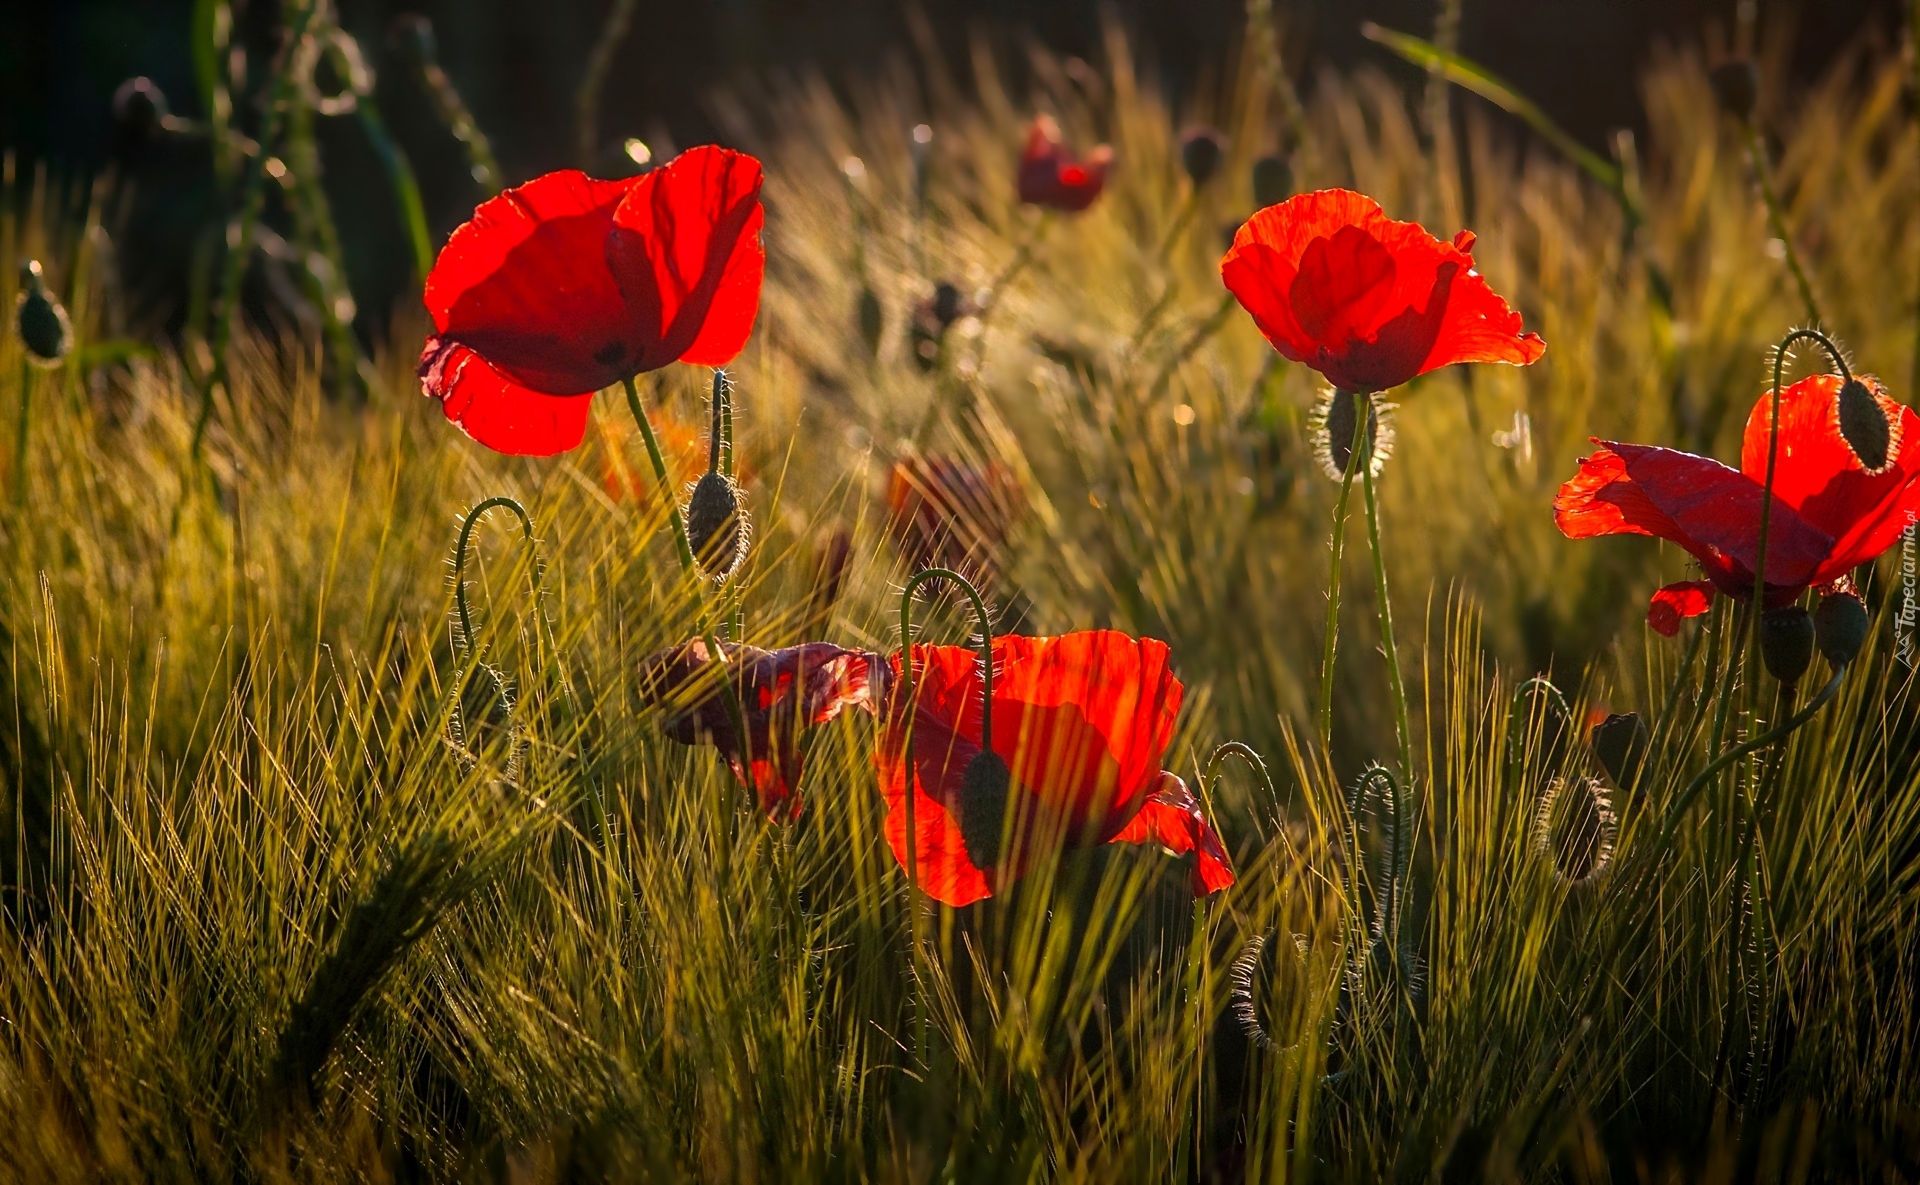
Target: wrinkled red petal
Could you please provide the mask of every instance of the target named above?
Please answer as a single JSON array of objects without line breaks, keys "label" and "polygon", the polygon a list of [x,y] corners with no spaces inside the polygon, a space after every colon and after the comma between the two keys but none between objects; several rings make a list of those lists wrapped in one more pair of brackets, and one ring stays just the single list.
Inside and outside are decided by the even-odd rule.
[{"label": "wrinkled red petal", "polygon": [[1175,857],[1197,852],[1193,878],[1193,893],[1198,898],[1230,887],[1235,881],[1226,849],[1183,780],[1162,770],[1160,785],[1129,823],[1113,838],[1112,843],[1156,844]]},{"label": "wrinkled red petal", "polygon": [[575,448],[583,438],[591,404],[591,393],[566,396],[543,394],[513,382],[468,347],[437,337],[428,337],[417,369],[424,393],[441,401],[444,414],[477,442],[508,455],[551,456]]},{"label": "wrinkled red petal", "polygon": [[[1897,541],[1920,509],[1920,418],[1888,397],[1876,379],[1861,375],[1887,419],[1891,435],[1890,464],[1880,474],[1868,475],[1840,432],[1838,418],[1839,377],[1817,374],[1783,389],[1774,487],[1776,497],[1833,539],[1832,551],[1812,577],[1813,584],[1831,580],[1882,554]],[[1772,405],[1770,393],[1757,400],[1744,431],[1741,469],[1753,481],[1765,483]]]},{"label": "wrinkled red petal", "polygon": [[516,385],[551,396],[592,393],[632,373],[622,365],[630,351],[630,319],[604,251],[616,210],[634,181],[597,181],[571,169],[545,175],[485,202],[450,237],[425,281],[424,299],[438,336],[473,349]]},{"label": "wrinkled red petal", "polygon": [[[977,742],[963,738],[937,718],[923,713],[914,720],[911,761],[905,755],[904,716],[891,717],[877,756],[881,794],[890,807],[883,826],[887,842],[903,871],[908,869],[906,793],[911,768],[914,817],[913,871],[921,888],[933,899],[951,906],[967,905],[992,895],[987,873],[975,865],[968,852],[957,817],[965,768],[979,750]],[[916,646],[916,657],[926,648]]]},{"label": "wrinkled red petal", "polygon": [[1462,362],[1532,363],[1544,354],[1544,344],[1537,335],[1522,332],[1521,319],[1473,269],[1471,232],[1461,232],[1452,243],[1441,242],[1415,223],[1390,221],[1372,199],[1343,189],[1299,195],[1260,211],[1242,225],[1220,266],[1223,280],[1282,356],[1317,369],[1339,388],[1364,391],[1384,390],[1439,367]]},{"label": "wrinkled red petal", "polygon": [[1684,619],[1706,613],[1710,607],[1714,584],[1702,581],[1687,581],[1668,585],[1656,591],[1651,597],[1647,617],[1648,625],[1662,636],[1671,637],[1676,635]]},{"label": "wrinkled red petal", "polygon": [[604,251],[645,348],[631,363],[634,371],[655,369],[675,360],[710,366],[726,365],[743,349],[757,314],[765,256],[758,237],[765,218],[759,195],[764,175],[759,161],[751,156],[711,145],[691,149],[641,178],[618,206]]}]

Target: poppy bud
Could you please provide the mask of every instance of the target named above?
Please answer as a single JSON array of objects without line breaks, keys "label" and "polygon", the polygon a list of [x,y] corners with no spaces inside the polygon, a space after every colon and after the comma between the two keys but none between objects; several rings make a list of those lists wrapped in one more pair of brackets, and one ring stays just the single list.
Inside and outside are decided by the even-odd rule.
[{"label": "poppy bud", "polygon": [[149,78],[142,76],[126,80],[116,89],[112,101],[113,116],[127,142],[143,143],[162,128],[169,114],[167,99],[162,91]]},{"label": "poppy bud", "polygon": [[41,265],[37,260],[29,260],[21,265],[20,280],[21,291],[17,303],[16,327],[30,363],[45,368],[59,366],[72,347],[72,328],[66,312],[46,290]]},{"label": "poppy bud", "polygon": [[1316,452],[1324,472],[1334,481],[1342,481],[1349,471],[1360,405],[1364,400],[1368,408],[1367,435],[1362,444],[1362,455],[1370,460],[1372,473],[1377,477],[1391,451],[1395,435],[1390,414],[1392,405],[1384,404],[1370,396],[1336,389],[1328,393],[1316,408],[1309,423],[1315,430]]},{"label": "poppy bud", "polygon": [[877,356],[884,328],[883,312],[879,298],[871,287],[863,284],[859,295],[857,309],[857,321],[860,334],[871,356]]},{"label": "poppy bud", "polygon": [[1892,450],[1892,430],[1887,413],[1864,382],[1857,378],[1851,378],[1841,386],[1837,401],[1837,413],[1841,434],[1865,471],[1871,476],[1885,472],[1890,462]]},{"label": "poppy bud", "polygon": [[1650,746],[1650,733],[1644,721],[1637,712],[1611,714],[1591,731],[1589,741],[1595,755],[1615,786],[1625,789],[1632,785]]},{"label": "poppy bud", "polygon": [[1736,58],[1721,63],[1710,70],[1710,82],[1716,99],[1722,111],[1744,122],[1751,118],[1757,104],[1759,77],[1756,63],[1749,58]]},{"label": "poppy bud", "polygon": [[1256,207],[1263,208],[1278,204],[1293,194],[1293,174],[1289,163],[1284,157],[1277,155],[1266,155],[1255,161],[1252,170],[1252,182]]},{"label": "poppy bud", "polygon": [[957,286],[948,281],[942,281],[936,285],[934,296],[930,307],[935,321],[944,332],[960,316],[962,309],[962,295]]},{"label": "poppy bud", "polygon": [[1853,593],[1837,593],[1823,597],[1814,611],[1813,624],[1815,642],[1821,654],[1836,667],[1852,661],[1864,644],[1870,628],[1869,616],[1862,600]]},{"label": "poppy bud", "polygon": [[1799,605],[1790,605],[1764,613],[1761,622],[1761,651],[1765,668],[1782,684],[1795,685],[1811,663],[1815,642],[1815,627],[1810,614]]},{"label": "poppy bud", "polygon": [[1197,127],[1187,131],[1182,137],[1181,156],[1183,168],[1195,186],[1204,185],[1217,174],[1224,159],[1224,143],[1219,133],[1209,127]]},{"label": "poppy bud", "polygon": [[717,581],[723,581],[736,569],[745,556],[749,523],[733,481],[717,471],[710,471],[699,479],[694,488],[686,510],[686,524],[689,543],[701,570]]},{"label": "poppy bud", "polygon": [[963,774],[961,786],[960,828],[969,859],[980,869],[992,868],[998,861],[1011,781],[1010,769],[1002,758],[991,750],[982,750],[970,761]]}]

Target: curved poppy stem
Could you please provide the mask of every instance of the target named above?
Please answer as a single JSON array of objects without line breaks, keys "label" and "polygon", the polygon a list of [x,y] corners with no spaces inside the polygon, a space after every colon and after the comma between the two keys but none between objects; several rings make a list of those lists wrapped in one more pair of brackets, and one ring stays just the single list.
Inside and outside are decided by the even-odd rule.
[{"label": "curved poppy stem", "polygon": [[[1509,718],[1520,715],[1527,710],[1522,705],[1522,699],[1537,691],[1543,691],[1549,704],[1557,710],[1562,721],[1571,721],[1572,714],[1563,693],[1545,675],[1536,675],[1524,681],[1515,689]],[[1518,756],[1514,751],[1516,735],[1509,731],[1508,738],[1509,763],[1517,762]]]},{"label": "curved poppy stem", "polygon": [[1202,780],[1203,788],[1214,783],[1217,769],[1227,756],[1240,756],[1255,771],[1271,799],[1277,800],[1277,792],[1269,771],[1260,754],[1246,743],[1231,739],[1215,747],[1207,761]]},{"label": "curved poppy stem", "polygon": [[[1395,713],[1395,724],[1402,778],[1410,782],[1413,775],[1413,754],[1406,693],[1395,642],[1390,597],[1380,534],[1378,503],[1370,454],[1361,470],[1372,563],[1375,580],[1383,647],[1386,658]],[[1363,428],[1367,422],[1368,414],[1361,414],[1358,421]]]},{"label": "curved poppy stem", "polygon": [[498,508],[510,509],[522,526],[526,542],[531,546],[535,546],[535,533],[527,512],[520,502],[510,496],[494,496],[474,506],[463,519],[456,546],[455,581],[455,604],[459,630],[459,642],[464,655],[470,656],[476,648],[464,575],[472,533],[479,520],[489,511]]},{"label": "curved poppy stem", "polygon": [[[1359,464],[1371,464],[1371,448],[1366,446],[1367,415],[1358,416],[1335,510],[1335,522],[1331,542],[1332,553],[1320,693],[1319,729],[1322,748],[1331,754],[1334,666],[1336,656],[1342,563],[1347,512],[1355,466]],[[1335,389],[1334,398],[1358,396]],[[1368,455],[1362,460],[1363,446]]]},{"label": "curved poppy stem", "polygon": [[992,622],[982,595],[972,583],[959,573],[943,568],[927,568],[917,573],[907,581],[901,596],[900,616],[902,647],[901,668],[902,698],[907,720],[903,748],[908,773],[904,796],[905,810],[907,869],[909,884],[918,887],[917,862],[917,832],[915,828],[915,779],[912,766],[913,688],[911,613],[913,596],[922,584],[935,579],[951,580],[962,588],[971,602],[979,628],[982,682],[981,752],[992,752],[992,701],[993,687]]},{"label": "curved poppy stem", "polygon": [[1389,841],[1386,866],[1386,905],[1376,913],[1379,937],[1396,934],[1398,900],[1410,854],[1411,838],[1404,816],[1400,783],[1385,766],[1371,765],[1356,780],[1348,801],[1353,859],[1359,859],[1358,814],[1377,782],[1385,782],[1385,792],[1373,792],[1372,797],[1389,807]]},{"label": "curved poppy stem", "polygon": [[634,379],[630,375],[624,381],[628,404],[632,415],[641,433],[654,472],[663,494],[668,500],[670,521],[674,532],[683,571],[690,577],[696,577],[695,562],[684,519],[671,487],[671,479],[663,454],[640,399]]}]

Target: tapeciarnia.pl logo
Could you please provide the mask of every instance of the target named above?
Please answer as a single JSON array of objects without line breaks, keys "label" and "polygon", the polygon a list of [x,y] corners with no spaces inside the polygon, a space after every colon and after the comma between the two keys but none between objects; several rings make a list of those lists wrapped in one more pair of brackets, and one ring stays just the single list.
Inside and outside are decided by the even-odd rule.
[{"label": "tapeciarnia.pl logo", "polygon": [[1895,620],[1896,632],[1896,658],[1911,670],[1916,664],[1916,624],[1920,622],[1920,562],[1916,556],[1916,537],[1920,532],[1915,513],[1910,511],[1908,515],[1908,525],[1903,537],[1901,572],[1901,605]]}]

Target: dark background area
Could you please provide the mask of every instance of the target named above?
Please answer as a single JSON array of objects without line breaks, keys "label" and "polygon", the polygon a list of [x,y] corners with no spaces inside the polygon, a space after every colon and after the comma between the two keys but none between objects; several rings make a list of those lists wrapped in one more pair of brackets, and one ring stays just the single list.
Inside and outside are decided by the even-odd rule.
[{"label": "dark background area", "polygon": [[[341,24],[358,38],[380,78],[379,100],[419,173],[436,237],[463,219],[478,198],[460,154],[388,42],[394,17],[412,11],[432,19],[443,64],[491,140],[509,183],[576,162],[574,96],[613,0],[337,0]],[[715,137],[704,93],[747,74],[812,67],[843,83],[912,41],[903,0],[641,0],[605,83],[599,118],[603,143],[634,134],[684,147]],[[114,145],[111,94],[130,75],[153,77],[181,115],[198,116],[189,38],[193,0],[0,0],[0,146],[69,176],[92,174],[110,159]],[[1730,29],[1736,0],[1465,0],[1461,50],[1517,85],[1580,139],[1603,151],[1609,129],[1638,124],[1637,76],[1658,45],[1699,43],[1711,28]],[[1119,19],[1165,88],[1179,96],[1234,52],[1244,19],[1244,0],[917,0],[961,74],[969,35],[982,30],[1011,48],[1029,36],[1061,51],[1097,58],[1103,20]],[[1435,0],[1275,0],[1288,29],[1287,51],[1297,78],[1307,81],[1322,65],[1377,61],[1416,77],[1357,33],[1362,20],[1429,36]],[[358,288],[395,289],[378,262],[401,247],[377,230],[391,221],[391,208],[374,160],[348,127],[327,133],[328,175]],[[1810,79],[1848,47],[1900,37],[1901,0],[1759,0],[1760,26],[1789,22],[1794,31],[1794,73]],[[157,307],[173,287],[185,249],[176,233],[208,202],[203,157],[177,148],[120,162],[163,216],[140,243]],[[278,18],[278,0],[235,0],[238,28],[271,29]]]}]

